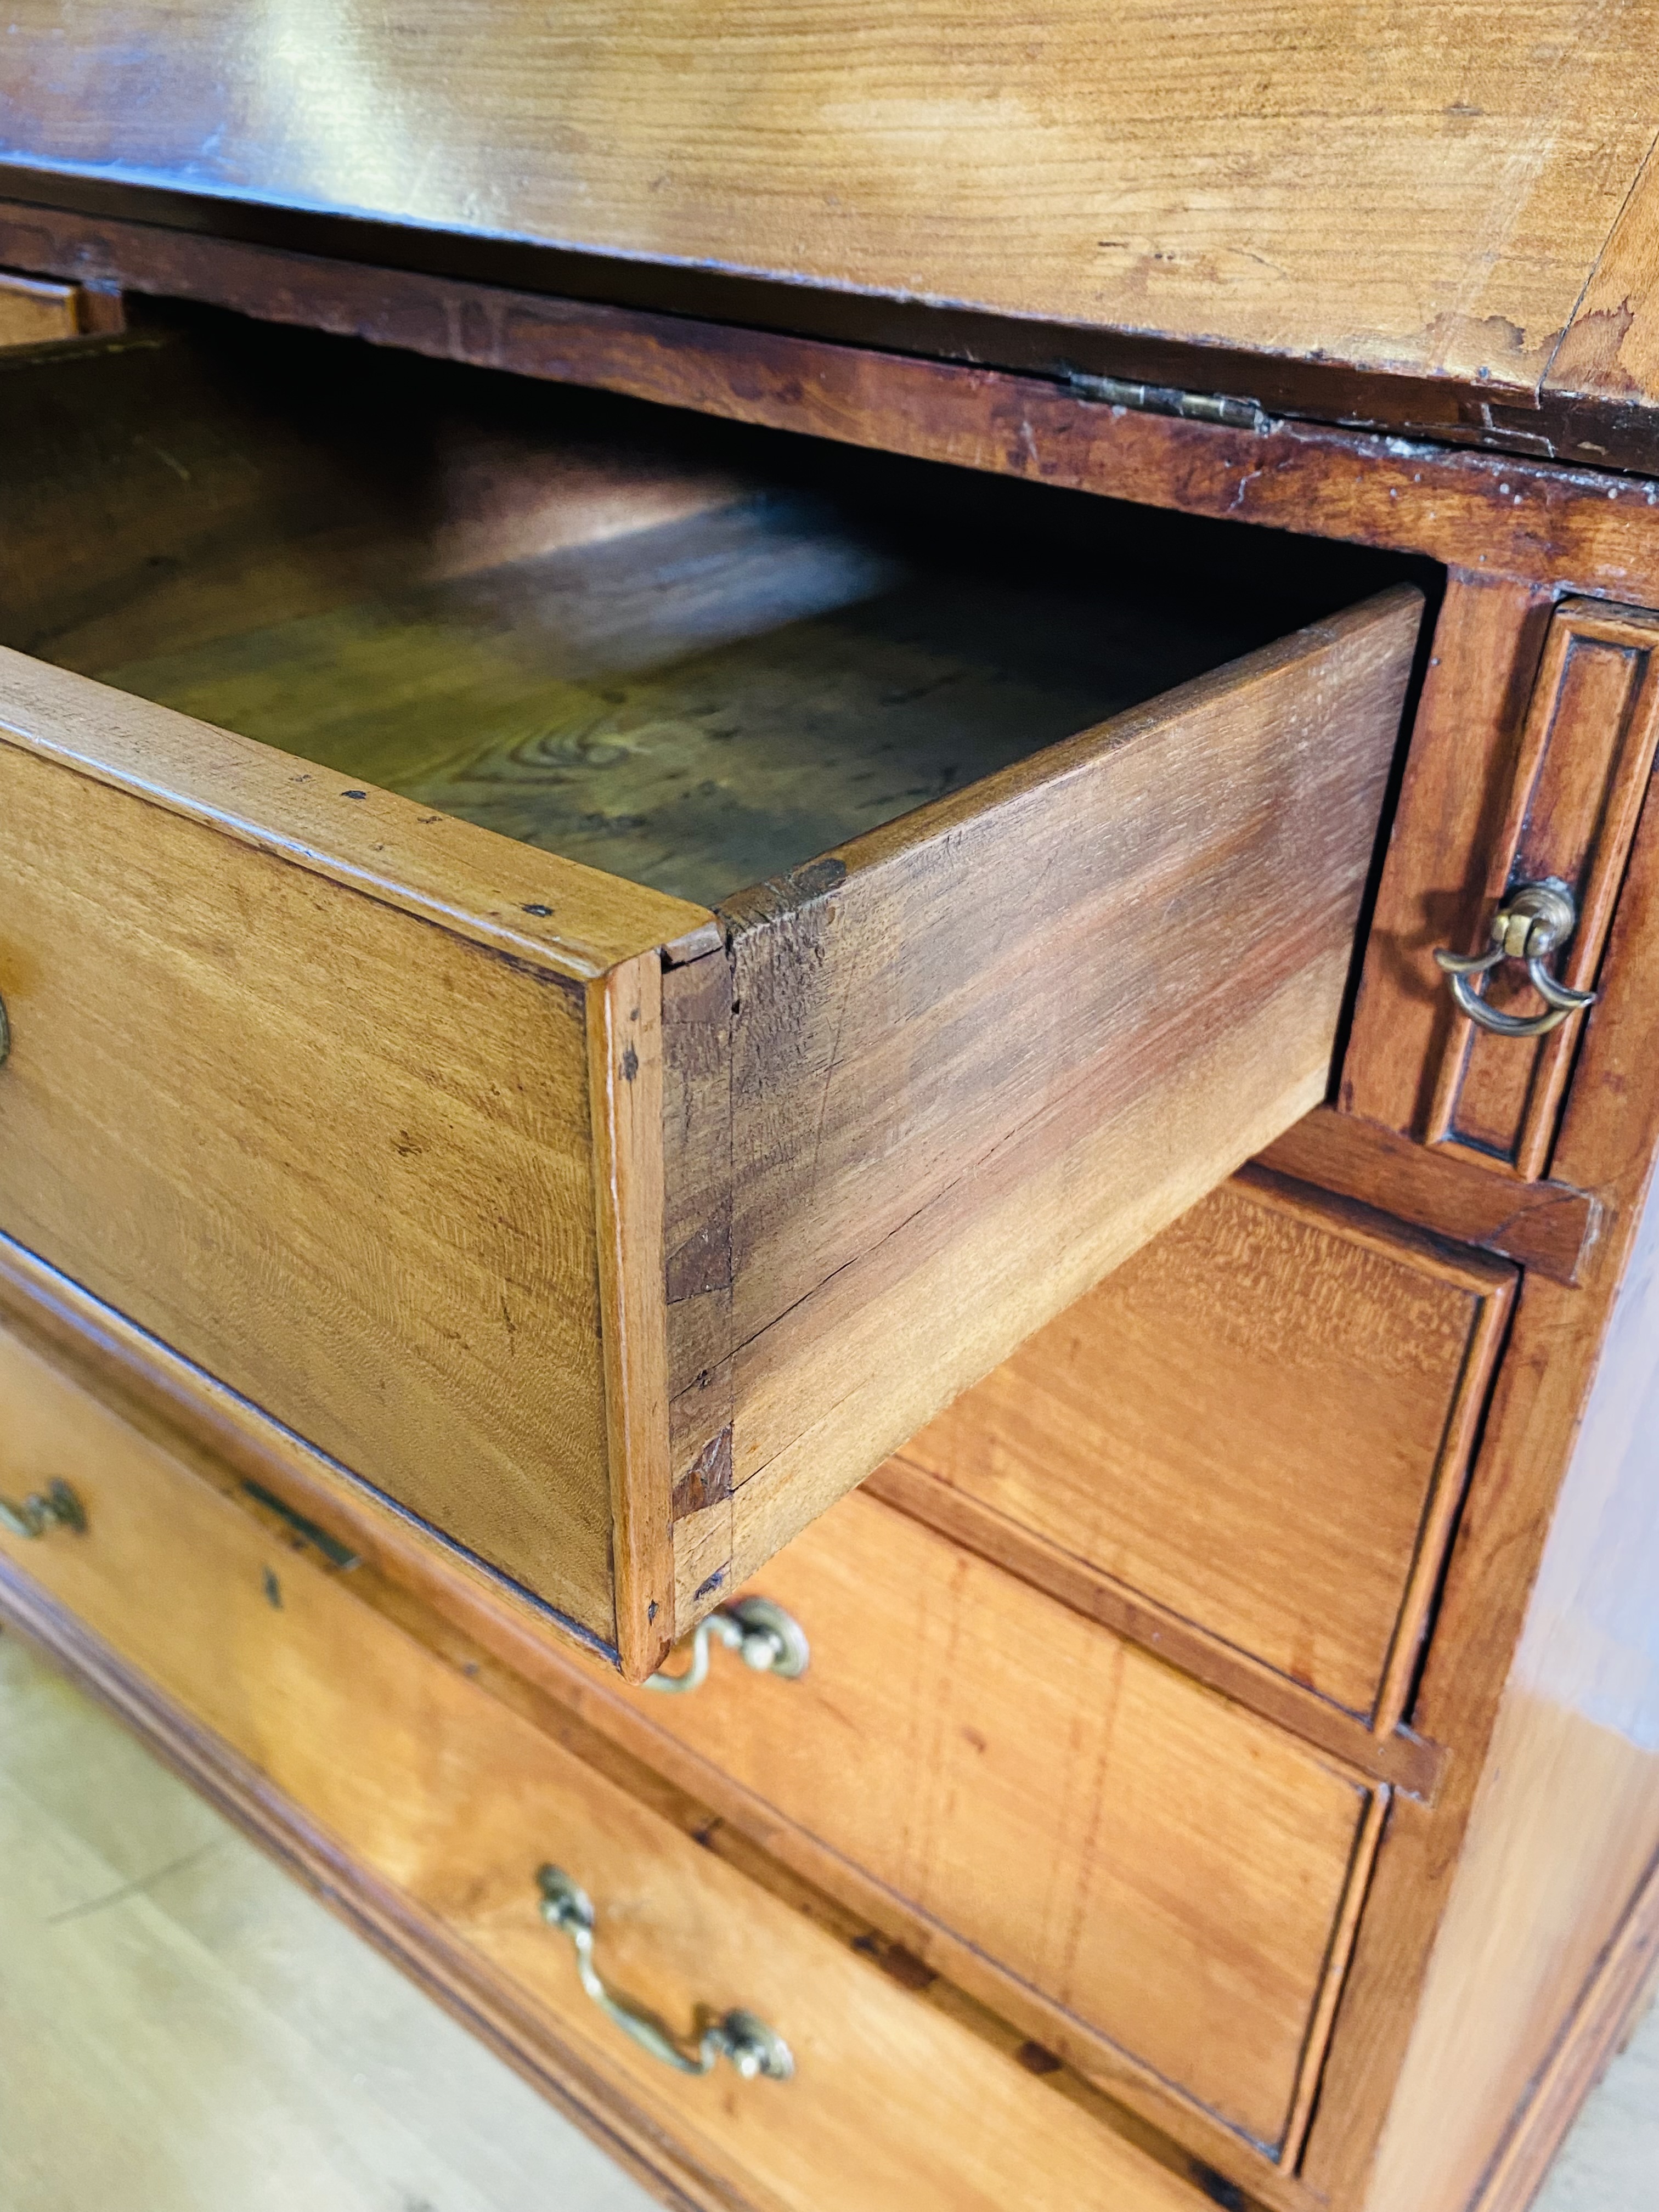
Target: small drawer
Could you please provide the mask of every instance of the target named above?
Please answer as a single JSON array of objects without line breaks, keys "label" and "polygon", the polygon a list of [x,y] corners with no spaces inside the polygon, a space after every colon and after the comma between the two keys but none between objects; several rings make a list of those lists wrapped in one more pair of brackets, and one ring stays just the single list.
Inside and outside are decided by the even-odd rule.
[{"label": "small drawer", "polygon": [[125,319],[119,294],[98,292],[76,283],[31,277],[0,270],[0,348],[62,342],[92,333],[121,329]]},{"label": "small drawer", "polygon": [[1401,1717],[1516,1279],[1514,1268],[1253,1171],[1205,1200],[907,1443],[900,1456],[1063,1554],[1146,1596],[1383,1729]]},{"label": "small drawer", "polygon": [[1382,1805],[1370,1784],[1274,1728],[900,1513],[861,1493],[845,1499],[771,1562],[756,1589],[797,1624],[811,1656],[799,1677],[760,1677],[715,1650],[702,1685],[689,1692],[622,1692],[636,1711],[1054,2006],[1109,2074],[1119,2052],[1277,2155],[1305,2116],[1345,1957],[1348,1922],[1366,1878]]},{"label": "small drawer", "polygon": [[11,1042],[0,1076],[0,1228],[644,1674],[699,1614],[1015,1346],[1322,1097],[1421,605],[1409,585],[1343,606],[1382,572],[1186,524],[986,477],[832,451],[339,343],[208,319],[3,362],[0,692],[0,983]]},{"label": "small drawer", "polygon": [[[951,2015],[920,1998],[719,1858],[353,1595],[352,1573],[331,1571],[149,1442],[9,1335],[0,1335],[0,1492],[17,1504],[67,1479],[86,1514],[83,1533],[56,1522],[32,1542],[0,1532],[0,1597],[27,1611],[30,1588],[48,1593],[185,1717],[230,1750],[371,1882],[387,1885],[438,1938],[438,1976],[498,2022],[512,2006],[520,2041],[569,2083],[632,2116],[634,2135],[699,2181],[696,2202],[776,2206],[782,2212],[1200,2212],[1207,2199]],[[795,2068],[789,2081],[740,2080],[722,2059],[708,2078],[687,2078],[638,2047],[583,1994],[569,1942],[538,1917],[538,1871],[550,1863],[571,1874],[596,1905],[594,1968],[686,2039],[698,2010],[750,2009],[785,2039]]]}]

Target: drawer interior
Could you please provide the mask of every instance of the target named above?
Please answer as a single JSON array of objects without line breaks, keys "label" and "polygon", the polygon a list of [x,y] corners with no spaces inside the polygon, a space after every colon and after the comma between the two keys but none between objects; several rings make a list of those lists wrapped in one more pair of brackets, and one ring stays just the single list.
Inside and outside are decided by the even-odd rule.
[{"label": "drawer interior", "polygon": [[124,338],[15,363],[8,381],[3,464],[13,525],[0,551],[0,641],[473,823],[669,894],[711,906],[1238,656],[1394,579],[1399,562],[806,440],[210,313],[175,310]]}]

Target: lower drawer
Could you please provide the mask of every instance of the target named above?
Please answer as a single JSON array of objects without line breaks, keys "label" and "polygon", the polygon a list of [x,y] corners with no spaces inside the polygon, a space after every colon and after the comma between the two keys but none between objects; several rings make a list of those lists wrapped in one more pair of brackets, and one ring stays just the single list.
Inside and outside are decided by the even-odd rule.
[{"label": "lower drawer", "polygon": [[[15,1504],[66,1478],[87,1514],[84,1534],[49,1520],[38,1540],[0,1532],[0,1593],[26,1605],[31,1583],[58,1600],[199,1727],[230,1747],[362,1869],[393,1887],[549,2027],[574,2063],[706,2179],[704,2199],[808,2212],[1000,2212],[1008,2205],[1089,2212],[1202,2212],[1194,2190],[939,2008],[915,1996],[640,1802],[353,1594],[352,1578],[298,1551],[16,1342],[0,1334],[0,1494]],[[681,2075],[630,2042],[582,1992],[570,1946],[538,1917],[537,1869],[550,1861],[569,1871],[596,1902],[598,1971],[684,2032],[702,2008],[751,2008],[787,2039],[796,2069],[788,2081]]]},{"label": "lower drawer", "polygon": [[1202,1200],[903,1446],[900,1457],[1016,1530],[1167,1608],[1384,1729],[1400,1717],[1516,1279],[1511,1267],[1252,1171]]},{"label": "lower drawer", "polygon": [[784,1607],[805,1635],[811,1659],[798,1679],[758,1676],[715,1650],[705,1681],[687,1694],[626,1689],[594,1668],[600,1696],[628,1705],[1062,2012],[1064,2025],[1133,2060],[1271,2151],[1281,2151],[1311,2095],[1351,1909],[1365,1877],[1380,1807],[1370,1784],[1143,1651],[868,1495],[854,1492],[769,1563],[754,1590]]}]

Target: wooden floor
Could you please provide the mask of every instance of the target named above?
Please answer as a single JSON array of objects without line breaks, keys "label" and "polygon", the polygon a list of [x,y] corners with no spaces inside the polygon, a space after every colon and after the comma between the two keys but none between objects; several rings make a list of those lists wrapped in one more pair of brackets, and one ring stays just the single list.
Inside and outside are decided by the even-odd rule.
[{"label": "wooden floor", "polygon": [[10,1635],[0,1638],[0,2212],[647,2212],[653,2202],[514,2075]]},{"label": "wooden floor", "polygon": [[[650,2201],[577,2132],[15,1638],[0,1640],[0,2212],[647,2212]],[[1536,2212],[1653,2212],[1659,2203],[1659,2010],[1612,2068],[1557,2164]]]}]

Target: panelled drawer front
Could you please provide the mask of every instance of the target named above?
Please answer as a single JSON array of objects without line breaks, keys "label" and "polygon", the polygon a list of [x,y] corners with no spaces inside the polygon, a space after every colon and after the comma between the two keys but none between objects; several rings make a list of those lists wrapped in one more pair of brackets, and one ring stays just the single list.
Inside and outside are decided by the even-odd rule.
[{"label": "panelled drawer front", "polygon": [[[313,1564],[10,1338],[0,1335],[0,1492],[17,1501],[56,1477],[70,1480],[88,1513],[85,1534],[55,1525],[36,1542],[0,1534],[5,1563],[53,1595],[200,1725],[227,1742],[362,1864],[434,1917],[543,2013],[559,2039],[744,2201],[799,2212],[999,2211],[1013,2203],[1065,2212],[1200,2212],[1199,2195],[942,2013],[921,2002],[567,1752],[351,1595],[350,1579]],[[568,1943],[539,1920],[534,1876],[544,1861],[566,1868],[596,1901],[599,1971],[672,2024],[688,2027],[694,2006],[751,2008],[786,2037],[798,2069],[789,2083],[683,2078],[637,2050],[583,1997]]]},{"label": "panelled drawer front", "polygon": [[[1577,910],[1571,937],[1545,964],[1562,983],[1582,991],[1594,987],[1659,744],[1658,615],[1601,602],[1567,600],[1555,611],[1519,744],[1504,826],[1476,862],[1487,872],[1482,927],[1522,884],[1565,885]],[[1425,1129],[1429,1141],[1448,1144],[1482,1164],[1535,1177],[1546,1171],[1583,1021],[1571,1018],[1534,1041],[1493,1035],[1449,1011]],[[1485,1002],[1510,1015],[1533,1019],[1547,1012],[1519,961],[1504,961],[1478,988]],[[1487,951],[1487,943],[1450,945],[1452,951]]]},{"label": "panelled drawer front", "polygon": [[705,1685],[687,1695],[627,1692],[645,1716],[1103,2037],[1263,2145],[1279,2145],[1305,2069],[1319,2063],[1311,2036],[1370,1803],[1368,1787],[1273,1728],[891,1509],[858,1493],[774,1559],[755,1588],[795,1618],[810,1642],[811,1663],[799,1680],[760,1679],[716,1652]]},{"label": "panelled drawer front", "polygon": [[1397,1717],[1516,1276],[1507,1264],[1449,1249],[1294,1188],[1252,1176],[1212,1194],[903,1447],[901,1456],[1016,1524],[1345,1706],[1389,1727]]}]

